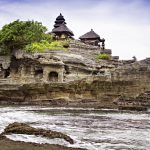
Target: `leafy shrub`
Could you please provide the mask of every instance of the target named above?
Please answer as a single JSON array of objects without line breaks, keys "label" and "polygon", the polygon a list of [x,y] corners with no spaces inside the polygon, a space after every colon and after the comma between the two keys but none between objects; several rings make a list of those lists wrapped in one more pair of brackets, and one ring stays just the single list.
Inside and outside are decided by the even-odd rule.
[{"label": "leafy shrub", "polygon": [[50,44],[53,40],[54,42],[54,35],[49,33],[47,34],[44,33],[42,36],[42,40],[45,40],[49,42]]},{"label": "leafy shrub", "polygon": [[103,59],[104,60],[109,60],[110,58],[111,57],[107,54],[98,54],[96,57],[97,60]]},{"label": "leafy shrub", "polygon": [[33,42],[40,42],[43,38],[47,38],[46,37],[45,33],[47,30],[48,29],[39,22],[35,21],[23,21],[17,20],[4,26],[2,28],[0,31],[0,48],[2,48],[5,54],[6,53],[10,53],[15,49],[23,49],[27,44],[31,44]]},{"label": "leafy shrub", "polygon": [[25,47],[25,50],[28,52],[34,53],[35,52],[43,52],[45,50],[67,50],[67,48],[65,48],[65,45],[68,44],[69,45],[68,41],[54,41],[50,43],[46,40],[42,40],[41,42],[35,42],[30,44]]}]

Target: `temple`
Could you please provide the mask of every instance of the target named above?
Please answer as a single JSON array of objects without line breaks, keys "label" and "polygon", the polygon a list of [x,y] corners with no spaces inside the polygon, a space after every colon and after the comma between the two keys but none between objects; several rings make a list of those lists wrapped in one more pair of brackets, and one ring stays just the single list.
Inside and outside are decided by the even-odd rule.
[{"label": "temple", "polygon": [[[102,48],[103,49],[105,49],[105,39],[101,39],[99,35],[92,30],[94,29],[91,29],[91,31],[86,33],[78,38],[82,41],[80,42],[85,42],[83,43],[87,44],[95,46],[98,46]],[[102,43],[102,45],[99,44]]]},{"label": "temple", "polygon": [[[105,48],[105,39],[101,39],[99,35],[92,30],[83,35],[79,39],[67,40],[73,37],[73,33],[67,26],[64,18],[61,13],[56,19],[52,32],[57,39],[52,41],[52,46],[46,43],[47,45],[42,45],[42,48],[49,46],[41,51],[28,52],[25,50],[15,48],[10,55],[0,55],[0,105],[10,104],[37,105],[55,106],[62,107],[81,107],[86,108],[86,107],[99,109],[101,108],[137,110],[145,110],[150,109],[150,58],[145,59],[138,62],[134,56],[132,60],[119,60],[119,56],[112,56],[112,50]],[[59,43],[64,46],[59,47]]]},{"label": "temple", "polygon": [[[56,40],[60,40],[73,39],[74,34],[73,33],[67,26],[64,18],[62,14],[60,12],[60,14],[56,19],[54,26],[54,28],[53,28],[51,33],[53,33],[55,37]],[[105,48],[105,41],[104,37],[102,40],[100,37],[97,33],[96,34],[92,28],[91,31],[86,33],[83,35],[79,37],[80,41],[88,45],[97,46],[104,50]]]},{"label": "temple", "polygon": [[61,13],[60,14],[56,19],[53,30],[52,29],[52,33],[54,33],[56,40],[62,40],[70,38],[72,39],[74,35],[72,31],[66,26],[66,23],[64,18]]}]

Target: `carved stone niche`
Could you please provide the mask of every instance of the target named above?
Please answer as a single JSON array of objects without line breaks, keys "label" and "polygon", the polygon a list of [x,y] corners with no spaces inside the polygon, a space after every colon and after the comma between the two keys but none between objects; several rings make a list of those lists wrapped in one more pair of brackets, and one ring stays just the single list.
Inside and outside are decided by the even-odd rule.
[{"label": "carved stone niche", "polygon": [[42,79],[43,77],[43,68],[40,66],[35,66],[34,71],[34,76],[37,78]]},{"label": "carved stone niche", "polygon": [[54,71],[52,71],[49,73],[48,80],[51,82],[58,82],[58,73]]},{"label": "carved stone niche", "polygon": [[49,66],[44,66],[43,69],[43,81],[48,82],[63,82],[64,76],[64,66],[59,65],[61,66],[59,66],[51,65]]}]

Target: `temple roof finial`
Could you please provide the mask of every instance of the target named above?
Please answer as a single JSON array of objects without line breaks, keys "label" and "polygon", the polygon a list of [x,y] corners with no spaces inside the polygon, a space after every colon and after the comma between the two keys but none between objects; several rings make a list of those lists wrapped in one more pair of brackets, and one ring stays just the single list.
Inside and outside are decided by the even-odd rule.
[{"label": "temple roof finial", "polygon": [[61,13],[60,14],[56,19],[54,26],[55,28],[59,27],[62,23],[66,24],[65,20]]}]

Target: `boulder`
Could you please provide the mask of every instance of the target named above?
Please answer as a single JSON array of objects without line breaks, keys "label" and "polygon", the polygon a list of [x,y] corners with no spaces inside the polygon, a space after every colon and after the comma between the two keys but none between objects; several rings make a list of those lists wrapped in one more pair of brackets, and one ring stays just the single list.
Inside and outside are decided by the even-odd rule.
[{"label": "boulder", "polygon": [[53,131],[49,130],[41,129],[37,128],[39,129],[30,126],[24,123],[21,123],[15,122],[11,124],[10,124],[6,127],[4,131],[1,135],[10,134],[14,133],[15,134],[23,134],[34,135],[38,135],[49,138],[53,139],[54,138],[60,138],[65,140],[71,144],[74,144],[74,140],[70,137],[60,132]]}]

